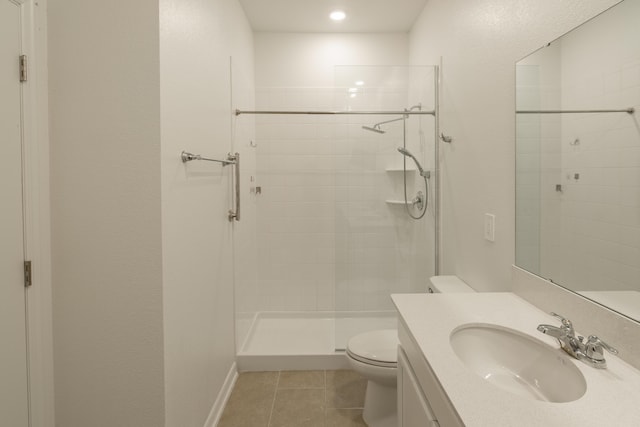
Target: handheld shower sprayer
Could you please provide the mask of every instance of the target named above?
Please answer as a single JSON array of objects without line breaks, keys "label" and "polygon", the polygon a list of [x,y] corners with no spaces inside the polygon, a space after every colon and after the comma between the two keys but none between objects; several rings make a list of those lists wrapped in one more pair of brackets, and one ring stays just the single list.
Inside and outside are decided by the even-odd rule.
[{"label": "handheld shower sprayer", "polygon": [[405,156],[410,157],[415,163],[418,169],[421,176],[424,177],[429,178],[429,171],[425,171],[422,166],[418,160],[410,151],[403,147],[398,147],[398,151]]}]

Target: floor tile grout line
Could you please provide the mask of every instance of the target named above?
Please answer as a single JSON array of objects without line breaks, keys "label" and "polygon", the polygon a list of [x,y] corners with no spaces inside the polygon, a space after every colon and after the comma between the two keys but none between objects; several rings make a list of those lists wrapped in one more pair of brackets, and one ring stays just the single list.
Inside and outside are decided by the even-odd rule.
[{"label": "floor tile grout line", "polygon": [[327,371],[323,370],[324,389],[323,408],[323,425],[326,427],[327,423],[327,406],[328,408],[327,399]]},{"label": "floor tile grout line", "polygon": [[278,371],[277,378],[274,390],[274,394],[270,412],[267,424],[267,427],[270,427],[274,409],[279,383],[280,381],[281,371]]},{"label": "floor tile grout line", "polygon": [[302,386],[284,387],[280,387],[279,385],[278,390],[322,390],[325,388],[323,387],[306,387]]}]

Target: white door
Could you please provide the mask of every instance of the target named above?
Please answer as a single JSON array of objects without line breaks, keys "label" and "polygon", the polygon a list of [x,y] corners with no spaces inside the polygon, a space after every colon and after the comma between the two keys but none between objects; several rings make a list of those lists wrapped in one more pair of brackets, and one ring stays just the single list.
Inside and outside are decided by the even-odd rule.
[{"label": "white door", "polygon": [[24,257],[23,224],[21,95],[18,60],[21,50],[21,37],[20,6],[8,0],[0,0],[0,426],[28,427],[27,350],[26,338],[25,293],[23,274]]}]

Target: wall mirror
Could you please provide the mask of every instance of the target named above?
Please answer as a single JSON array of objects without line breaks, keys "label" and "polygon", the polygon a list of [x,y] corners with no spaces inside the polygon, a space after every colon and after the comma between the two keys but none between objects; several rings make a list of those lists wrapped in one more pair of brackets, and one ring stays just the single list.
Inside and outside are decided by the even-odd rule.
[{"label": "wall mirror", "polygon": [[516,265],[640,322],[640,24],[640,0],[624,0],[516,63]]}]

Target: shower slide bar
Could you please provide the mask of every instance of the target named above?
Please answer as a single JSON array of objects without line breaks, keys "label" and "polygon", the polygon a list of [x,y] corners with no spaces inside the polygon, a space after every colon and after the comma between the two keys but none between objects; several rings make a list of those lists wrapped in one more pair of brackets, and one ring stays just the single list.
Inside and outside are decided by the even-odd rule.
[{"label": "shower slide bar", "polygon": [[517,110],[516,113],[521,114],[548,114],[579,113],[625,113],[632,114],[635,112],[635,108],[632,107],[624,109],[614,109],[592,110]]},{"label": "shower slide bar", "polygon": [[240,221],[240,154],[236,152],[235,154],[228,153],[226,160],[213,159],[194,154],[182,150],[181,159],[183,163],[196,160],[216,162],[221,163],[223,167],[229,165],[235,165],[235,212],[232,208],[228,212],[228,219],[230,222],[234,221]]},{"label": "shower slide bar", "polygon": [[430,115],[435,116],[435,110],[429,111],[412,111],[406,110],[384,111],[298,111],[276,110],[243,110],[235,109],[235,115],[237,116],[243,114],[253,114],[272,115],[276,114],[289,115],[406,115]]}]

